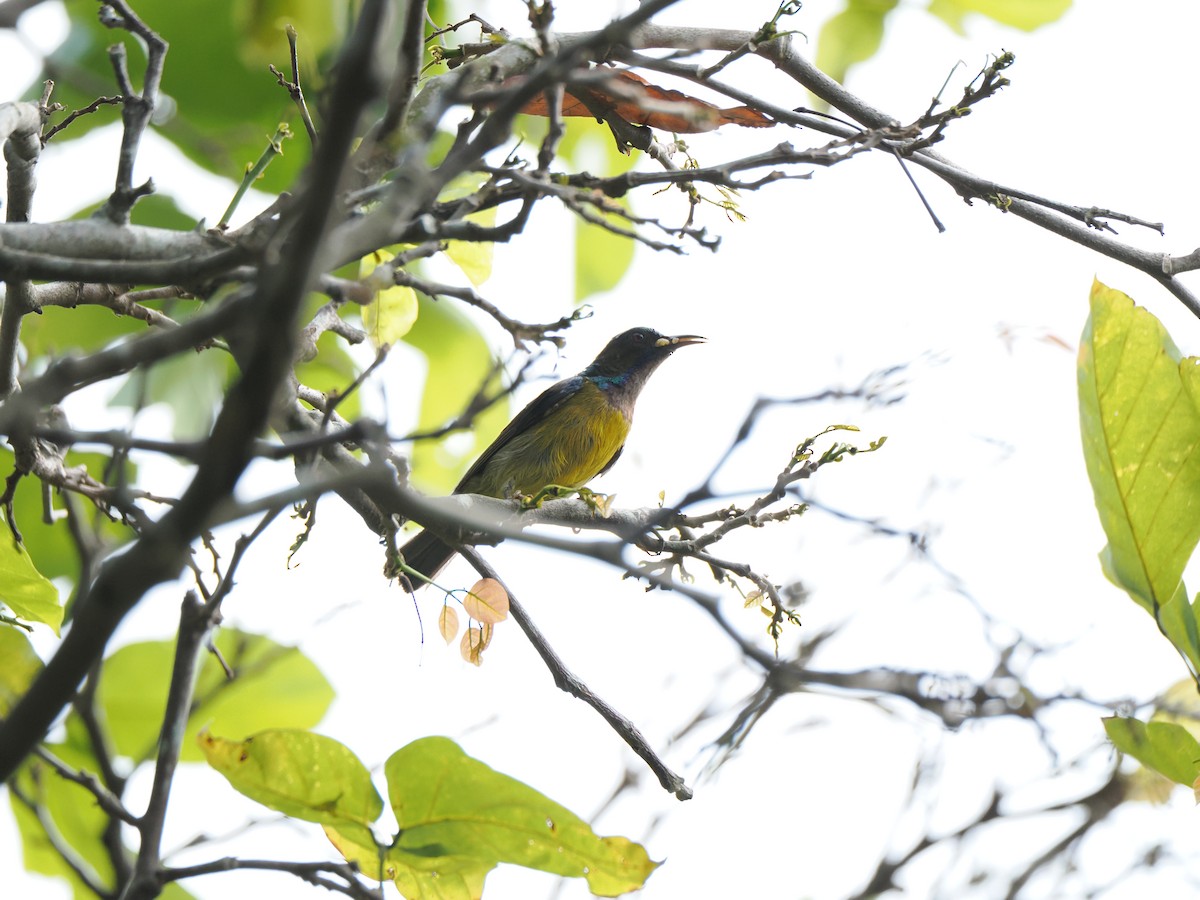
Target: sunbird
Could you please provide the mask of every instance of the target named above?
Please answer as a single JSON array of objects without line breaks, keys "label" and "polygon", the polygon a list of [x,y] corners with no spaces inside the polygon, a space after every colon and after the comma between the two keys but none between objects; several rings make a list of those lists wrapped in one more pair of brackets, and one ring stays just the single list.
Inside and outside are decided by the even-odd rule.
[{"label": "sunbird", "polygon": [[[652,329],[639,326],[613,337],[591,364],[578,374],[555,383],[526,406],[467,470],[453,493],[483,495],[503,499],[536,494],[550,484],[576,490],[612,467],[621,454],[631,425],[636,400],[653,371],[680,347],[705,342],[705,338],[695,335],[665,336]],[[430,580],[450,561],[456,551],[428,529],[417,534],[400,549],[406,565]],[[401,586],[409,592],[424,585],[422,579],[401,576]]]}]

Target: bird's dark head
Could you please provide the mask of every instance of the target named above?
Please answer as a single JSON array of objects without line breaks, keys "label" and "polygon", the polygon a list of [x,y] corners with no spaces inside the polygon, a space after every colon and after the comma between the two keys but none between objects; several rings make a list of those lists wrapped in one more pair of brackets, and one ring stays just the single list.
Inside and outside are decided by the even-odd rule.
[{"label": "bird's dark head", "polygon": [[586,375],[612,378],[618,376],[639,373],[645,378],[664,360],[681,347],[704,342],[705,338],[695,335],[666,336],[650,328],[641,327],[628,330],[612,338],[593,362],[585,371]]}]

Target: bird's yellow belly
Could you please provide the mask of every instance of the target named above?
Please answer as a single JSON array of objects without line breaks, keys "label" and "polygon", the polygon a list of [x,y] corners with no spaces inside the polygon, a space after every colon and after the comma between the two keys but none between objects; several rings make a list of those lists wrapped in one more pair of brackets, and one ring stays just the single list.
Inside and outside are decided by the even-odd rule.
[{"label": "bird's yellow belly", "polygon": [[623,413],[613,407],[599,390],[593,389],[595,394],[564,405],[553,411],[539,427],[514,438],[489,461],[484,472],[465,487],[466,491],[500,497],[511,497],[516,493],[533,494],[549,484],[575,488],[581,487],[598,474],[622,447],[629,432],[630,422]]}]

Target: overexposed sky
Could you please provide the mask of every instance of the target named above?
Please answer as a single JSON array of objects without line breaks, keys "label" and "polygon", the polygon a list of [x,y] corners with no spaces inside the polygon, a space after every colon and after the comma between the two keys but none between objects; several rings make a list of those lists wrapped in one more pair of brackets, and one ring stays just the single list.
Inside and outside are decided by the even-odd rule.
[{"label": "overexposed sky", "polygon": [[[914,558],[907,546],[815,512],[727,545],[780,582],[802,579],[814,595],[804,610],[805,629],[841,628],[818,662],[836,670],[883,665],[984,677],[992,666],[985,625],[960,587],[993,617],[994,640],[1017,628],[1055,651],[1030,670],[1035,688],[1145,701],[1186,673],[1145,614],[1103,579],[1095,556],[1103,544],[1079,450],[1074,356],[1093,276],[1128,293],[1162,319],[1186,354],[1200,348],[1196,320],[1147,277],[977,203],[970,208],[932,176],[913,171],[948,232],[938,234],[893,160],[878,153],[740,198],[748,222],[734,225],[713,209],[704,223],[724,237],[719,254],[694,249],[681,258],[641,250],[627,278],[574,333],[555,374],[577,372],[612,335],[634,324],[709,336],[708,346],[680,351],[650,382],[622,461],[594,485],[630,507],[679,498],[704,478],[757,396],[795,397],[857,382],[880,367],[905,363],[905,402],[882,409],[847,403],[777,409],[766,418],[717,481],[724,491],[762,490],[801,439],[837,421],[859,425],[862,442],[887,434],[886,449],[824,470],[807,490],[827,505],[904,530],[927,531],[942,572]],[[1049,718],[1052,733],[1071,754],[1099,748],[1081,776],[1050,776],[1045,750],[1027,722],[970,723],[952,737],[904,706],[895,717],[865,704],[807,693],[785,698],[715,777],[703,778],[708,749],[758,680],[698,609],[679,597],[645,591],[590,562],[555,559],[512,542],[487,552],[570,667],[633,721],[697,791],[686,805],[667,795],[592,711],[558,691],[514,624],[502,626],[481,670],[467,665],[435,635],[436,596],[420,597],[425,642],[410,600],[381,578],[382,556],[374,536],[331,500],[297,568],[283,567],[296,526],[281,522],[264,537],[225,609],[226,622],[302,645],[340,692],[320,731],[345,741],[371,766],[413,738],[446,733],[472,753],[590,819],[630,768],[642,781],[594,822],[598,831],[643,840],[662,865],[641,895],[649,900],[689,897],[836,898],[861,887],[882,846],[904,851],[923,817],[900,809],[915,760],[941,747],[945,786],[928,812],[938,832],[953,830],[985,804],[993,782],[1034,804],[1081,789],[1105,757],[1098,712],[1064,708]],[[919,116],[960,59],[947,99],[1001,48],[1017,54],[1009,88],[951,127],[940,152],[983,176],[1066,202],[1112,208],[1166,225],[1166,237],[1118,224],[1122,240],[1180,255],[1200,245],[1192,88],[1200,10],[1179,2],[1123,3],[1080,0],[1062,21],[1028,36],[973,17],[961,38],[913,4],[901,4],[877,58],[851,73],[848,87],[904,122]],[[572,300],[568,217],[546,202],[522,239],[500,249],[484,295],[518,318],[541,321],[563,315]],[[1198,851],[1192,802],[1179,791],[1166,809],[1129,805],[1116,813],[1084,857],[1083,881],[1034,882],[1029,896],[1072,896],[1081,884],[1110,882],[1152,840]],[[214,772],[182,772],[165,845],[232,830],[257,811]],[[1011,829],[952,858],[934,855],[913,869],[909,897],[924,897],[942,872],[1005,865],[1052,843],[1070,826],[1051,821]],[[110,190],[109,169],[78,166],[76,144],[46,155],[35,210],[47,219],[66,215]],[[170,858],[180,865],[227,853],[315,860],[330,853],[316,826],[254,828],[220,850]],[[218,217],[232,187],[210,179],[180,184],[174,154],[152,143],[139,164],[196,216]],[[414,354],[395,353],[365,398],[402,433],[416,404],[407,387],[420,368]],[[236,874],[186,883],[198,897],[325,896],[281,875]],[[775,3],[681,2],[665,20],[750,29],[772,14]],[[812,137],[777,127],[772,133],[724,131],[688,140],[701,162]],[[121,641],[169,636],[183,591],[178,584],[155,591],[120,630]],[[756,59],[726,70],[725,78],[788,107],[807,102]],[[489,876],[487,897],[549,897],[553,878],[505,867]],[[21,875],[11,823],[0,815],[0,862],[26,896],[65,897],[60,886]],[[1169,871],[1114,883],[1105,898],[1164,895],[1182,882]],[[608,19],[607,5],[561,4],[563,29],[596,27]],[[789,24],[814,37],[836,3],[813,0]],[[638,211],[681,219],[683,202],[669,194],[640,198]],[[761,618],[729,596],[728,613],[766,647]],[[9,91],[24,83],[19,50],[0,34]],[[524,5],[494,2],[488,20],[520,31]],[[110,130],[89,138],[99,159],[115,159],[118,135]],[[24,26],[38,40],[53,31],[53,10],[39,10]],[[242,488],[265,491],[283,475],[257,467]],[[682,741],[672,737],[707,706],[713,718]],[[568,883],[557,897],[586,897],[581,883]],[[788,632],[784,651],[806,634]]]}]

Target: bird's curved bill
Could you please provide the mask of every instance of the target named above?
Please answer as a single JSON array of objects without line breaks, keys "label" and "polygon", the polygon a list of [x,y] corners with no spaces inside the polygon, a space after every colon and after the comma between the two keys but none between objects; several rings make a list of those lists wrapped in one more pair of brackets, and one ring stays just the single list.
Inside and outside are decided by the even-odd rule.
[{"label": "bird's curved bill", "polygon": [[675,336],[664,336],[659,338],[656,342],[656,346],[661,347],[675,347],[706,342],[706,338],[698,335],[679,335]]}]

